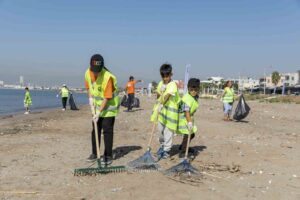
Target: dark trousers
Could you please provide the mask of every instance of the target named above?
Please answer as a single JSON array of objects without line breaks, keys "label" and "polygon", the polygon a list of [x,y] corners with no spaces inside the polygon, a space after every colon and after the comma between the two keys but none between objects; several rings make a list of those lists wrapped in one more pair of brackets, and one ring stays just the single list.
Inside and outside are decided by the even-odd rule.
[{"label": "dark trousers", "polygon": [[[181,146],[181,151],[186,151],[187,144],[188,140],[188,136],[189,135],[185,134],[182,141]],[[190,141],[190,143],[195,136],[194,132],[193,134],[191,134]]]},{"label": "dark trousers", "polygon": [[62,104],[64,109],[66,109],[67,101],[68,97],[62,97]]},{"label": "dark trousers", "polygon": [[[105,118],[99,118],[98,123],[97,121],[98,131],[99,146],[101,143],[101,133],[103,129],[104,139],[104,145],[105,147],[104,156],[112,158],[113,140],[113,131],[114,127],[115,117],[109,117]],[[93,124],[93,129],[91,134],[92,144],[92,153],[95,155],[97,155],[96,142],[95,136],[94,123]]]},{"label": "dark trousers", "polygon": [[134,101],[134,94],[128,94],[128,110],[132,110],[132,105]]}]

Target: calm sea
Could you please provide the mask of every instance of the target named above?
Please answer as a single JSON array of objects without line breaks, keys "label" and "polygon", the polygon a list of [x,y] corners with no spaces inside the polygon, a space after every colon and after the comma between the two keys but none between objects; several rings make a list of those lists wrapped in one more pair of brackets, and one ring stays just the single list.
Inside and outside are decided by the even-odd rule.
[{"label": "calm sea", "polygon": [[[22,112],[24,111],[24,103],[23,105],[25,91],[23,90],[7,89],[0,89],[0,115],[12,114]],[[58,91],[45,91],[31,90],[30,93],[32,98],[32,102],[33,104],[31,108],[32,111],[41,109],[50,108],[60,107],[62,106],[60,96],[58,99],[56,96],[58,93]],[[77,105],[87,104],[88,103],[88,99],[86,94],[82,93],[77,93],[73,92],[73,96]]]}]

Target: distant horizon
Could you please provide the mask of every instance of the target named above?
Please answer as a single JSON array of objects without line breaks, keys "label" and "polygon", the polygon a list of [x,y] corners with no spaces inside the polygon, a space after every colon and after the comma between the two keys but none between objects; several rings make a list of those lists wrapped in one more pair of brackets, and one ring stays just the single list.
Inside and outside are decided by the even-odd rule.
[{"label": "distant horizon", "polygon": [[[263,72],[261,76],[259,76],[255,77],[246,75],[241,75],[237,77],[226,77],[218,75],[215,75],[209,76],[205,78],[199,79],[202,80],[206,80],[211,77],[221,77],[225,79],[233,79],[246,78],[251,78],[257,80],[258,80],[265,77],[264,76]],[[30,86],[50,87],[59,87],[63,84],[52,85],[49,85],[40,83],[36,83],[29,81],[27,81],[25,76],[23,76],[25,84],[23,85],[28,85],[29,82]],[[277,70],[270,71],[269,73],[266,73],[266,76],[271,76],[272,72],[277,71],[281,74],[290,73],[298,73],[296,72],[300,71],[300,67],[299,66],[298,70],[286,72],[282,72]],[[148,81],[145,81],[145,79],[141,79],[144,80],[144,83],[139,83],[139,85],[145,85],[142,87],[146,87],[148,86],[144,84],[148,84],[152,82],[153,81],[158,82],[162,79],[158,78],[159,79],[154,79],[152,80],[148,79]],[[14,82],[10,82],[2,80],[0,75],[0,81],[4,81],[4,85],[19,85],[19,81]],[[79,85],[66,84],[70,87],[77,88],[82,88],[86,87],[83,85],[85,84]],[[124,87],[128,80],[125,80],[121,82],[121,85],[119,81],[119,87]],[[173,80],[184,80],[184,77],[180,78],[173,78]],[[68,82],[67,80],[66,82],[62,82],[64,83]]]}]

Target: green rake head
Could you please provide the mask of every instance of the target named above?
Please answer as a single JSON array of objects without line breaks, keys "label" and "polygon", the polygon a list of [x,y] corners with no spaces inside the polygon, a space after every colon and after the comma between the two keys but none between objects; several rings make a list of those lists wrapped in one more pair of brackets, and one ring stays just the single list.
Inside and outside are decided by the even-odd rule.
[{"label": "green rake head", "polygon": [[87,168],[75,169],[74,171],[74,175],[77,176],[84,176],[93,175],[102,174],[115,173],[119,173],[127,171],[126,167],[124,166],[113,166],[109,167],[105,167],[91,168]]},{"label": "green rake head", "polygon": [[126,167],[124,166],[113,166],[109,167],[105,167],[91,168],[87,168],[75,169],[74,171],[74,175],[77,176],[84,176],[93,175],[102,174],[115,173],[119,173],[127,171]]}]

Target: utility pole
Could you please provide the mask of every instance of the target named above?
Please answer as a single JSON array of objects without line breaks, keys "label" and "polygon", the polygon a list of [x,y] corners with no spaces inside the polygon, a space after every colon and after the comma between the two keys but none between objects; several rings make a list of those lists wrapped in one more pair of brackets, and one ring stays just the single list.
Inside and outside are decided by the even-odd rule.
[{"label": "utility pole", "polygon": [[264,68],[264,95],[266,95],[266,68]]}]

